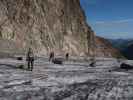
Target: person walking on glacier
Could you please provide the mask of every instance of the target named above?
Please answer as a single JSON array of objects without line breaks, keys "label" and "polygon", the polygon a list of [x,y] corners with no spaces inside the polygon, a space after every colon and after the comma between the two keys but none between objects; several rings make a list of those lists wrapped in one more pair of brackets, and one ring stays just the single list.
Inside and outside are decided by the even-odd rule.
[{"label": "person walking on glacier", "polygon": [[34,62],[34,54],[32,49],[30,47],[29,50],[28,50],[26,59],[28,67],[28,70],[32,71],[33,70]]},{"label": "person walking on glacier", "polygon": [[52,52],[54,51],[50,52],[49,57],[49,62],[53,60],[54,58],[54,52]]},{"label": "person walking on glacier", "polygon": [[68,62],[69,57],[69,53],[66,53],[65,58]]}]

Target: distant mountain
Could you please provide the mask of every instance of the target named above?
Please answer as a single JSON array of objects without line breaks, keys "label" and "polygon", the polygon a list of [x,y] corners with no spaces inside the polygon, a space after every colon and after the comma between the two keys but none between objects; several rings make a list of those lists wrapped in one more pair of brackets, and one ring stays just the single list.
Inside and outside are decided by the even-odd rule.
[{"label": "distant mountain", "polygon": [[132,44],[133,44],[133,39],[108,39],[111,43],[113,46],[114,47],[118,49],[123,51],[123,50]]},{"label": "distant mountain", "polygon": [[125,49],[123,52],[123,53],[125,56],[126,57],[131,60],[133,60],[133,44],[131,45],[126,48]]},{"label": "distant mountain", "polygon": [[133,48],[133,39],[108,39],[113,46],[115,48],[119,49],[122,54],[128,59],[133,59],[133,52],[132,54]]}]

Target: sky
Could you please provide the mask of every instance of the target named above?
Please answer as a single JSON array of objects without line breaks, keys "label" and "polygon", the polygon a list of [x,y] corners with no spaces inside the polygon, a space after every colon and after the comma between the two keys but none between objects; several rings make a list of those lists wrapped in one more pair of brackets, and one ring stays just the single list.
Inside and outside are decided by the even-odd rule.
[{"label": "sky", "polygon": [[133,38],[133,0],[80,0],[81,4],[82,7],[85,12],[88,24],[91,25],[92,28],[97,35],[100,36],[107,38],[111,38],[116,39],[121,38],[125,39],[129,38]]}]

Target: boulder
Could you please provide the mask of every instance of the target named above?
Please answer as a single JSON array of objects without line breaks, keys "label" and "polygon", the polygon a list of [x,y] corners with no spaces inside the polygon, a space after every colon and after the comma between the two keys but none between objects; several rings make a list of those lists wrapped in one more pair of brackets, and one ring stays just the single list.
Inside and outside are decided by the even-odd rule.
[{"label": "boulder", "polygon": [[17,60],[23,60],[23,57],[17,57]]},{"label": "boulder", "polygon": [[52,58],[52,63],[62,65],[63,63],[63,59],[59,58],[54,58],[53,60]]},{"label": "boulder", "polygon": [[120,66],[121,69],[127,69],[125,70],[133,69],[133,66],[125,63],[122,63]]}]

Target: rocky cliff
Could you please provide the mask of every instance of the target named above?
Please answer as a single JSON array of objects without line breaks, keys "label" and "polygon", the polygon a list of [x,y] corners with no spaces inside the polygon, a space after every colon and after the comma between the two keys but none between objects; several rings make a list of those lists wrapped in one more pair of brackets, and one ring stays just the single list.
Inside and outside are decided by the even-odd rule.
[{"label": "rocky cliff", "polygon": [[70,52],[74,54],[81,54],[87,51],[87,38],[86,38],[88,27],[86,24],[84,14],[82,13],[82,9],[80,8],[80,4],[79,0],[0,0],[0,37],[5,40],[9,40],[15,43],[13,48],[16,48],[16,51],[20,50],[20,48],[25,50],[30,47],[34,48],[35,53],[46,53],[49,51],[53,50],[57,52],[62,52],[66,51]]},{"label": "rocky cliff", "polygon": [[35,53],[38,54],[46,54],[51,51],[55,51],[58,54],[62,54],[66,52],[70,52],[73,55],[83,55],[87,53],[91,54],[94,49],[93,44],[95,37],[94,33],[91,29],[86,23],[85,15],[84,14],[81,8],[79,0],[0,0],[0,35],[1,41],[0,45],[1,47],[0,52],[13,53],[24,53],[29,47],[33,48]]},{"label": "rocky cliff", "polygon": [[111,57],[120,58],[124,58],[124,57],[118,49],[114,48],[110,42],[108,40],[101,37],[96,36],[96,41],[95,39],[96,45],[96,54],[97,56],[106,57]]}]

